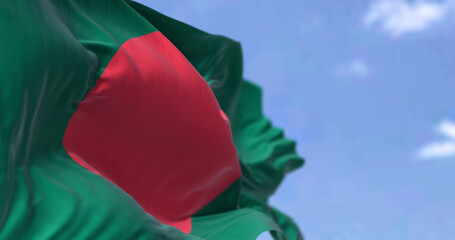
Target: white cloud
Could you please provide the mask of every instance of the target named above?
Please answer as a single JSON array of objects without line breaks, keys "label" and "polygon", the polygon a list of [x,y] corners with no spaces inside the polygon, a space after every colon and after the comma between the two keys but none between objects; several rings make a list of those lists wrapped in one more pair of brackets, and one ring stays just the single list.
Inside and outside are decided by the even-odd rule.
[{"label": "white cloud", "polygon": [[359,59],[354,59],[347,63],[343,64],[341,64],[335,68],[334,73],[335,71],[335,75],[343,77],[358,77],[362,78],[367,77],[370,73],[370,68],[367,63],[363,60]]},{"label": "white cloud", "polygon": [[455,123],[447,120],[445,120],[441,122],[441,123],[438,127],[438,132],[455,141]]},{"label": "white cloud", "polygon": [[420,159],[430,159],[448,157],[455,156],[455,123],[448,120],[443,120],[438,126],[436,130],[439,134],[444,135],[447,139],[440,141],[436,141],[425,146],[417,152]]},{"label": "white cloud", "polygon": [[446,157],[451,156],[455,156],[455,141],[442,141],[440,142],[436,142],[428,145],[423,148],[419,151],[419,157],[423,159],[438,158]]},{"label": "white cloud", "polygon": [[364,24],[368,26],[375,25],[379,25],[382,29],[393,37],[398,37],[406,33],[421,31],[426,29],[445,18],[449,12],[455,9],[454,0],[446,0],[442,2],[428,1],[417,1],[395,0],[377,0],[371,4],[369,9],[364,18]]}]

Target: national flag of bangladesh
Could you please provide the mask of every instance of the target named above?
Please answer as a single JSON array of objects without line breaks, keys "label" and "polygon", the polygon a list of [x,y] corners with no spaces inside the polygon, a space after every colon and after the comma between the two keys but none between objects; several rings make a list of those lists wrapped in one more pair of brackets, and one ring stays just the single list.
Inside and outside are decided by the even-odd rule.
[{"label": "national flag of bangladesh", "polygon": [[263,231],[271,231],[276,239],[302,239],[299,230],[290,218],[267,204],[268,197],[274,193],[286,173],[302,165],[302,160],[295,152],[295,142],[284,137],[282,130],[272,127],[261,111],[261,93],[258,87],[242,78],[242,55],[239,43],[225,37],[209,34],[167,17],[134,1],[116,0],[16,0],[0,2],[0,239],[241,239],[254,239]]}]

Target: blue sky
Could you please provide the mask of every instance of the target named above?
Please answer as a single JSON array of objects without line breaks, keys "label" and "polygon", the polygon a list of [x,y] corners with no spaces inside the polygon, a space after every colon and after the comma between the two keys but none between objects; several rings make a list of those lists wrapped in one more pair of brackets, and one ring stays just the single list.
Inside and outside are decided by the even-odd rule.
[{"label": "blue sky", "polygon": [[142,0],[141,2],[165,14],[209,32],[228,36],[242,43],[245,61],[245,77],[263,86],[265,111],[275,125],[283,127],[287,135],[297,140],[299,153],[307,159],[306,165],[289,176],[270,202],[291,215],[300,226],[307,239],[341,240],[376,239],[401,240],[405,239],[438,240],[455,239],[455,193],[453,185],[455,181],[455,102],[453,98],[455,87],[455,31],[455,1],[355,0],[338,1],[328,0],[311,1],[307,0],[232,0],[152,1]]}]

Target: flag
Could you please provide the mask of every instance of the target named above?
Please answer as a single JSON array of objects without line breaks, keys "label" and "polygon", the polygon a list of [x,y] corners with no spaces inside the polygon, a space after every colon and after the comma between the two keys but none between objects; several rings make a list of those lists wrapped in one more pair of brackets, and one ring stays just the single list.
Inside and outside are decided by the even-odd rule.
[{"label": "flag", "polygon": [[0,117],[1,121],[0,160],[0,239],[254,239],[263,231],[271,231],[276,239],[303,239],[293,220],[266,203],[287,173],[303,165],[303,159],[296,154],[294,141],[285,138],[283,131],[272,126],[261,110],[261,88],[242,78],[242,56],[240,43],[222,36],[209,34],[163,15],[136,2],[123,0],[33,1],[18,0],[0,3],[0,21],[2,53],[0,57]]}]

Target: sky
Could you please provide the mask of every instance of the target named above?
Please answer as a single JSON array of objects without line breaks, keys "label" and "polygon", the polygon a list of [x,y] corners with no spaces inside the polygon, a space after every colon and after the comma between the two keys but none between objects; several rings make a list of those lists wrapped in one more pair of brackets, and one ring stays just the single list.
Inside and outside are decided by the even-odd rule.
[{"label": "sky", "polygon": [[[297,141],[298,151],[306,160],[305,166],[287,177],[278,191],[270,200],[270,204],[286,212],[296,221],[308,240],[408,240],[455,240],[455,104],[453,97],[455,86],[455,0],[426,1],[386,0],[289,0],[285,1],[267,0],[175,0],[159,1],[141,0],[141,2],[160,12],[211,33],[224,35],[241,42],[244,55],[244,76],[263,87],[264,112],[276,126],[282,127],[287,135]],[[261,239],[269,239],[267,235],[261,235]]]}]

